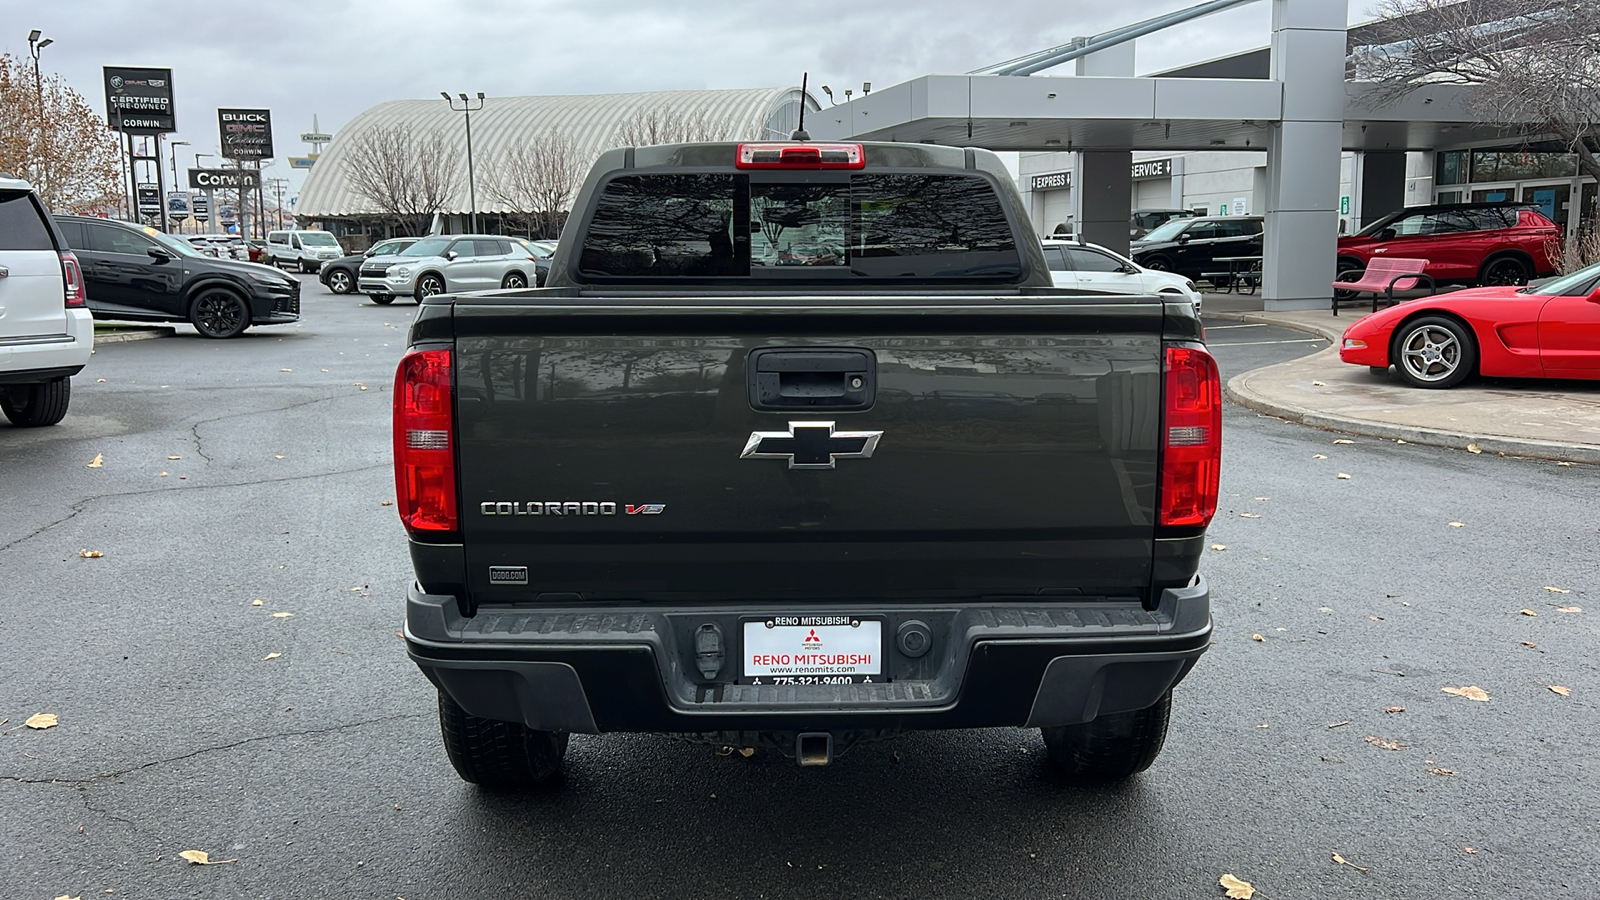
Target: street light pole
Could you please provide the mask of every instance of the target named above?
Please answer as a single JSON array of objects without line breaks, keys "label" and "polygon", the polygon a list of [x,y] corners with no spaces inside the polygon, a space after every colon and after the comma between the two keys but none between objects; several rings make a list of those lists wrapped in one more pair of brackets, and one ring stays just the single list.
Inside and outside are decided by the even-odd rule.
[{"label": "street light pole", "polygon": [[446,99],[453,111],[463,111],[465,115],[465,124],[467,159],[469,174],[469,204],[471,208],[471,227],[473,233],[478,233],[478,213],[475,195],[475,179],[470,124],[470,112],[481,110],[484,104],[485,95],[481,91],[476,94],[477,106],[473,107],[466,93],[458,93],[463,106],[459,108],[455,107],[455,102],[447,92],[441,91],[441,96]]},{"label": "street light pole", "polygon": [[[213,192],[209,188],[206,192],[207,206],[207,219],[205,232],[209,234],[215,234],[216,213]],[[215,157],[217,154],[194,152],[195,168],[200,168],[199,158],[203,157]]]},{"label": "street light pole", "polygon": [[[171,164],[173,179],[169,193],[178,192],[179,188],[179,184],[176,163],[176,148],[181,145],[186,146],[191,144],[187,141],[169,141]],[[177,231],[182,234],[182,223],[179,221]],[[162,202],[170,204],[170,200],[164,197]]]},{"label": "street light pole", "polygon": [[29,47],[35,73],[38,113],[39,117],[36,144],[36,151],[44,180],[46,205],[53,207],[53,187],[49,174],[48,159],[45,153],[45,138],[46,118],[42,84],[42,72],[40,66],[40,51],[54,42],[51,38],[42,38],[42,31],[33,28],[28,35]]}]

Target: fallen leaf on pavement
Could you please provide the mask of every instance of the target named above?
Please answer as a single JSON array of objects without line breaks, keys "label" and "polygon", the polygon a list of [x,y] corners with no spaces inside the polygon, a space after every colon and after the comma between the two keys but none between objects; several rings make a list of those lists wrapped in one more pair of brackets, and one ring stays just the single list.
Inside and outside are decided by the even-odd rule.
[{"label": "fallen leaf on pavement", "polygon": [[1403,439],[1397,439],[1396,442],[1398,444],[1407,444],[1408,442]]},{"label": "fallen leaf on pavement", "polygon": [[1264,638],[1261,634],[1257,633],[1252,635],[1252,640],[1259,642],[1264,642]]},{"label": "fallen leaf on pavement", "polygon": [[104,556],[103,552],[98,550],[80,549],[79,554],[81,558],[100,558]]},{"label": "fallen leaf on pavement", "polygon": [[95,383],[105,383],[107,379],[103,378],[97,378]]},{"label": "fallen leaf on pavement", "polygon": [[1470,443],[1465,449],[1469,452],[1475,454],[1480,454],[1482,451],[1480,447],[1475,443]]},{"label": "fallen leaf on pavement", "polygon": [[1473,685],[1461,687],[1445,687],[1440,690],[1454,696],[1459,696],[1473,701],[1485,702],[1490,699],[1488,693],[1480,687]]},{"label": "fallen leaf on pavement", "polygon": [[1324,382],[1318,381],[1313,381],[1312,384],[1314,386],[1326,386]]},{"label": "fallen leaf on pavement", "polygon": [[263,657],[261,661],[269,661],[278,658],[280,658],[282,654],[278,652],[272,652]]},{"label": "fallen leaf on pavement", "polygon": [[1231,900],[1251,900],[1256,892],[1255,888],[1248,882],[1239,879],[1231,873],[1225,873],[1219,879],[1219,885],[1226,889],[1225,897]]},{"label": "fallen leaf on pavement", "polygon": [[1264,496],[1259,496],[1254,498],[1255,500],[1260,501],[1268,501],[1272,498]]},{"label": "fallen leaf on pavement", "polygon": [[324,368],[323,368],[319,370],[323,373],[328,373],[330,369]]},{"label": "fallen leaf on pavement", "polygon": [[1351,476],[1346,473],[1339,473],[1335,476],[1340,480],[1350,480]]},{"label": "fallen leaf on pavement", "polygon": [[280,368],[279,372],[285,372],[285,373],[294,371],[290,368]]},{"label": "fallen leaf on pavement", "polygon": [[1364,873],[1370,872],[1370,867],[1363,867],[1350,862],[1336,852],[1331,853],[1332,861],[1337,864],[1350,867]]},{"label": "fallen leaf on pavement", "polygon": [[276,612],[270,615],[275,618],[284,618],[293,617],[295,613],[289,612]]},{"label": "fallen leaf on pavement", "polygon": [[264,601],[260,599],[254,599],[250,602],[252,606],[263,606]]},{"label": "fallen leaf on pavement", "polygon": [[1520,610],[1520,614],[1531,617],[1537,617],[1538,614],[1534,611],[1530,609],[1525,608]]},{"label": "fallen leaf on pavement", "polygon": [[158,473],[158,477],[168,477],[168,472],[164,471],[162,471]]},{"label": "fallen leaf on pavement", "polygon": [[1240,513],[1239,516],[1243,518],[1256,519],[1261,517],[1260,514],[1248,513]]},{"label": "fallen leaf on pavement", "polygon": [[367,391],[368,387],[364,385],[357,385],[358,389],[361,391]]},{"label": "fallen leaf on pavement", "polygon": [[1426,773],[1438,776],[1454,776],[1455,774],[1452,770],[1445,768],[1428,768],[1424,770]]},{"label": "fallen leaf on pavement", "polygon": [[1212,550],[1217,551],[1223,551],[1227,549],[1226,545],[1222,544],[1213,544],[1211,547]]},{"label": "fallen leaf on pavement", "polygon": [[1522,644],[1524,646],[1531,649],[1536,648],[1537,644],[1533,642],[1523,641]]},{"label": "fallen leaf on pavement", "polygon": [[1386,750],[1396,751],[1405,748],[1409,746],[1398,741],[1374,735],[1370,735],[1364,738],[1365,742]]},{"label": "fallen leaf on pavement", "polygon": [[1393,714],[1402,713],[1405,711],[1405,707],[1401,706],[1393,706],[1384,708],[1384,712],[1388,714]]},{"label": "fallen leaf on pavement", "polygon": [[[63,894],[53,899],[56,900],[81,900],[81,896],[75,897]],[[99,379],[102,381],[105,379]],[[81,828],[80,831],[81,834]]]},{"label": "fallen leaf on pavement", "polygon": [[1369,615],[1367,618],[1373,621],[1384,621],[1385,617],[1373,615]]},{"label": "fallen leaf on pavement", "polygon": [[1354,444],[1355,442],[1351,440],[1345,439],[1337,439],[1332,442],[1335,444]]},{"label": "fallen leaf on pavement", "polygon": [[1545,586],[1544,589],[1549,592],[1562,594],[1566,594],[1570,593],[1570,590],[1552,586]]},{"label": "fallen leaf on pavement", "polygon": [[195,865],[213,865],[236,862],[238,859],[218,860],[211,860],[207,852],[196,850],[186,850],[179,853],[180,857]]},{"label": "fallen leaf on pavement", "polygon": [[1567,687],[1559,685],[1546,685],[1547,689],[1554,693],[1567,698],[1571,693],[1571,689]]},{"label": "fallen leaf on pavement", "polygon": [[283,455],[279,454],[280,455],[275,455],[274,458],[279,460],[287,458]]},{"label": "fallen leaf on pavement", "polygon": [[392,506],[395,502],[391,500],[383,500],[380,505],[384,507]]},{"label": "fallen leaf on pavement", "polygon": [[738,753],[745,758],[749,758],[754,755],[756,749],[749,747],[738,748]]},{"label": "fallen leaf on pavement", "polygon": [[1351,723],[1348,720],[1330,724],[1327,727],[1331,729],[1347,726]]},{"label": "fallen leaf on pavement", "polygon": [[90,462],[86,464],[86,467],[93,468],[99,468],[103,467],[103,454],[97,454]]},{"label": "fallen leaf on pavement", "polygon": [[1324,460],[1328,458],[1326,455],[1320,454],[1314,454],[1312,458],[1320,460]]},{"label": "fallen leaf on pavement", "polygon": [[1448,522],[1448,526],[1457,528],[1464,527],[1464,523],[1457,521]]},{"label": "fallen leaf on pavement", "polygon": [[1563,613],[1582,613],[1582,608],[1575,606],[1563,606],[1557,607],[1557,611]]},{"label": "fallen leaf on pavement", "polygon": [[178,455],[171,455],[167,456],[167,460],[179,460],[183,458]]},{"label": "fallen leaf on pavement", "polygon": [[1463,851],[1468,854],[1476,855],[1479,851],[1472,847],[1468,846],[1463,848]]},{"label": "fallen leaf on pavement", "polygon": [[57,714],[51,713],[37,713],[25,720],[24,725],[30,729],[41,730],[55,727],[59,724]]}]

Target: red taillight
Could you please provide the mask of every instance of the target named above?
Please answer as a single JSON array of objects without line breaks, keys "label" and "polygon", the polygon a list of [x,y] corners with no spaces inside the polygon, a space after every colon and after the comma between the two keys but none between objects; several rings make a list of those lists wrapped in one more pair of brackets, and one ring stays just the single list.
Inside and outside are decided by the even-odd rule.
[{"label": "red taillight", "polygon": [[400,362],[396,376],[394,396],[394,458],[398,506],[403,525],[411,532],[450,532],[458,529],[458,519],[454,454],[454,431],[450,350],[423,350],[408,352]]},{"label": "red taillight", "polygon": [[862,169],[865,165],[863,145],[848,143],[819,143],[753,142],[739,144],[737,150],[736,167],[742,169]]},{"label": "red taillight", "polygon": [[1188,346],[1167,346],[1165,360],[1160,516],[1159,524],[1163,526],[1207,526],[1214,515],[1218,499],[1221,452],[1221,388],[1218,367],[1206,349]]},{"label": "red taillight", "polygon": [[86,306],[86,291],[81,266],[74,253],[62,250],[59,254],[63,271],[65,287],[65,307],[70,308],[80,308]]}]

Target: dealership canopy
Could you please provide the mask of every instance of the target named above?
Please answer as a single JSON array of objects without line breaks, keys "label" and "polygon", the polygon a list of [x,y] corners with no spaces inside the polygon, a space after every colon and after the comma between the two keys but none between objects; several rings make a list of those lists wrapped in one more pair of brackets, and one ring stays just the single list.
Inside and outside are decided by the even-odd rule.
[{"label": "dealership canopy", "polygon": [[[477,180],[478,213],[510,212],[484,184],[513,145],[535,142],[551,131],[562,132],[576,146],[582,175],[593,158],[615,145],[618,130],[641,116],[651,114],[715,125],[720,140],[786,137],[795,126],[801,97],[799,87],[766,89],[685,91],[557,96],[488,97],[481,111],[472,112],[472,140]],[[442,135],[449,150],[464,161],[452,196],[442,212],[455,214],[471,212],[465,166],[466,144],[463,114],[442,99],[389,101],[365,110],[340,129],[308,175],[296,205],[296,216],[303,219],[345,218],[376,214],[373,204],[352,189],[345,171],[352,146],[373,129],[402,126],[419,137]],[[814,111],[819,105],[808,97],[807,108]]]}]

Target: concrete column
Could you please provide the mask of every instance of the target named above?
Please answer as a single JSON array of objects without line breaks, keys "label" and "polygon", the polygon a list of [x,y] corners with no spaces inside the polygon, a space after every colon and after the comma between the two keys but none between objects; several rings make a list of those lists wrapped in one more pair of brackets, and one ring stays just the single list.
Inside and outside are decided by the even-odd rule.
[{"label": "concrete column", "polygon": [[[1121,254],[1129,253],[1133,187],[1131,174],[1132,156],[1131,151],[1092,151],[1079,153],[1073,177],[1073,207],[1077,233],[1083,240],[1101,245]],[[1136,41],[1129,41],[1075,60],[1077,76],[1105,76],[1130,77],[1134,75]]]},{"label": "concrete column", "polygon": [[1184,187],[1184,166],[1185,158],[1181,155],[1172,157],[1172,174],[1170,182],[1170,208],[1177,209],[1187,209]]},{"label": "concrete column", "polygon": [[1405,151],[1359,152],[1359,206],[1353,211],[1363,227],[1384,215],[1400,210],[1405,206],[1407,161]]},{"label": "concrete column", "polygon": [[1345,79],[1347,0],[1272,0],[1271,78],[1283,84],[1283,119],[1269,139],[1266,177],[1263,298],[1266,310],[1330,308],[1335,267]]}]

